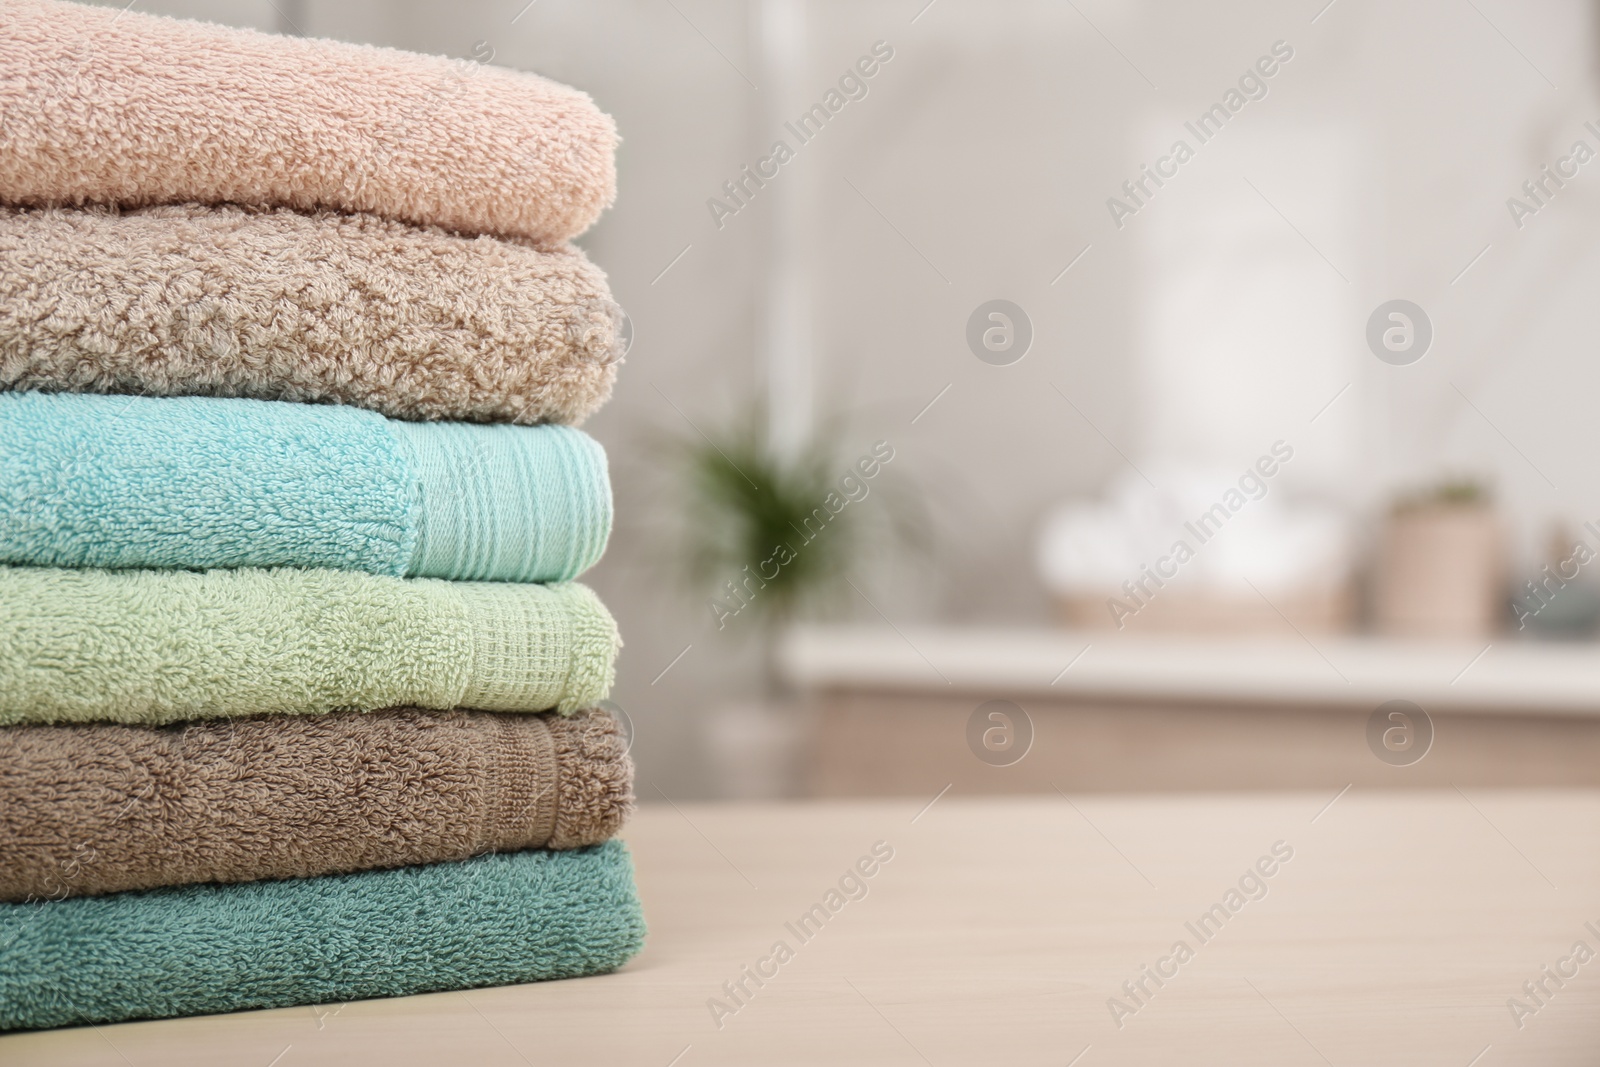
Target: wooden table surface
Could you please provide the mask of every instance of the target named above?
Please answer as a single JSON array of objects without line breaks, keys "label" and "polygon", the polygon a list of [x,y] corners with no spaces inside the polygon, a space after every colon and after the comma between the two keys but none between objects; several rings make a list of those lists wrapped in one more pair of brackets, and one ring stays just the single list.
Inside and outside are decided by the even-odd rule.
[{"label": "wooden table surface", "polygon": [[[633,1064],[656,1067],[720,1064],[1005,1064],[1098,1067],[1115,1064],[1389,1064],[1487,1067],[1600,1062],[1600,960],[1572,957],[1574,942],[1600,949],[1600,794],[1592,792],[1376,791],[1355,788],[1344,794],[970,799],[755,805],[649,804],[628,828],[652,933],[647,950],[619,974],[567,982],[0,1037],[0,1064],[209,1065]],[[725,989],[748,966],[770,974],[734,1000]],[[1270,877],[1244,878],[1245,893],[1227,894],[1280,841]],[[829,916],[803,941],[793,927],[814,904]],[[828,896],[863,856],[873,876]],[[1214,903],[1229,917],[1199,931],[1191,928]],[[1539,973],[1545,965],[1577,972],[1559,986]],[[1545,982],[1538,1003],[1522,991],[1528,981]],[[1145,964],[1169,973],[1158,988]],[[1121,987],[1142,980],[1138,1000]]]}]

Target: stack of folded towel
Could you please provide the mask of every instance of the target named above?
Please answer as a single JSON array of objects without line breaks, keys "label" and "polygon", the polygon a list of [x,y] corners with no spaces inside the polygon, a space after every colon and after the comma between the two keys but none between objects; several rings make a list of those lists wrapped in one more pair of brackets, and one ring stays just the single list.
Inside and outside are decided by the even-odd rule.
[{"label": "stack of folded towel", "polygon": [[358,999],[583,975],[614,969],[640,949],[644,931],[627,852],[612,838],[632,806],[632,769],[620,725],[602,709],[620,641],[605,607],[574,578],[600,558],[612,519],[605,454],[573,426],[607,399],[623,347],[621,315],[600,272],[569,244],[613,199],[615,128],[584,94],[528,74],[381,49],[265,35],[49,0],[7,0],[0,60],[0,984],[0,1030]]}]

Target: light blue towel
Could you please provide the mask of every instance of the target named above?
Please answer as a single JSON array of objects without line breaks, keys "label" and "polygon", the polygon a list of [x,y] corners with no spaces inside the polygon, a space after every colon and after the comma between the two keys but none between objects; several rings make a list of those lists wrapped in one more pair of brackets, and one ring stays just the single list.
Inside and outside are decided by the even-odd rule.
[{"label": "light blue towel", "polygon": [[612,506],[605,456],[599,444],[573,427],[399,422],[359,408],[243,399],[139,397],[57,393],[0,393],[0,564],[70,567],[195,569],[292,566],[459,580],[551,582],[573,578],[598,561],[609,535]]},{"label": "light blue towel", "polygon": [[314,878],[223,885],[209,884],[0,906],[0,1030],[32,1029],[355,1000],[571,977],[613,971],[641,949],[645,932],[628,853],[616,840],[575,851],[492,854],[464,861]]}]

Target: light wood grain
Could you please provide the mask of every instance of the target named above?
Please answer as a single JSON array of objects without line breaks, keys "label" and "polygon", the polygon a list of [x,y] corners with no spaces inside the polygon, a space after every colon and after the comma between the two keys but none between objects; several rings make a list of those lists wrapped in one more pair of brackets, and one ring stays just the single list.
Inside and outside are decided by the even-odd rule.
[{"label": "light wood grain", "polygon": [[[1439,1064],[1445,1067],[1592,1064],[1600,1053],[1600,959],[1587,965],[1518,1031],[1505,1002],[1580,938],[1600,949],[1584,922],[1600,923],[1600,795],[1594,792],[1384,791],[1355,788],[1335,800],[1330,793],[973,799],[952,791],[939,799],[771,805],[648,805],[628,830],[652,931],[647,951],[619,974],[584,980],[352,1004],[334,1010],[305,1008],[0,1037],[0,1063],[84,1065],[545,1064],[935,1064],[1119,1064]],[[1295,852],[1268,880],[1266,897],[1246,905],[1203,946],[1185,928],[1280,839]],[[804,945],[786,928],[880,840],[895,856]],[[1106,1001],[1182,938],[1197,954],[1119,1030]],[[796,955],[719,1029],[706,1002],[782,938]]]}]

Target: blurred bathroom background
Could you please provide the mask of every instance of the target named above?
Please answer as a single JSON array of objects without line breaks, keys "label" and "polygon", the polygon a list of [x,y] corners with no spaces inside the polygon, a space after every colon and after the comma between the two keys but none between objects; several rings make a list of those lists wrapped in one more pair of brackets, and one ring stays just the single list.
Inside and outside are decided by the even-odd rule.
[{"label": "blurred bathroom background", "polygon": [[[1600,170],[1574,144],[1600,148],[1600,21],[1590,0],[1456,2],[1036,0],[138,0],[149,11],[418,50],[532,70],[588,90],[623,133],[618,204],[580,242],[609,275],[635,334],[614,401],[586,427],[611,455],[618,519],[607,558],[589,575],[626,635],[614,700],[633,723],[642,800],[897,791],[931,796],[946,782],[985,791],[1329,784],[1402,772],[1371,756],[1362,729],[1390,697],[1433,713],[1434,774],[1486,783],[1586,780],[1600,681],[1589,665],[1600,601],[1587,555],[1600,552],[1600,437],[1596,433]],[[812,571],[774,562],[755,580],[738,567],[742,530],[793,517],[764,511],[779,481],[829,514]],[[1375,309],[1397,299],[1422,309],[1431,338],[1415,362],[1384,360],[1367,339]],[[1028,745],[1016,761],[985,760],[967,725],[991,699],[1023,710]],[[1016,305],[1002,326],[1032,334],[1020,359],[983,358],[968,323],[989,300]],[[1243,104],[1201,143],[1188,127],[1232,91]],[[719,459],[762,467],[749,496],[717,482]],[[1142,176],[1182,138],[1196,151],[1158,184]],[[830,117],[801,144],[789,127],[820,101]],[[782,138],[793,153],[753,180]]]}]

